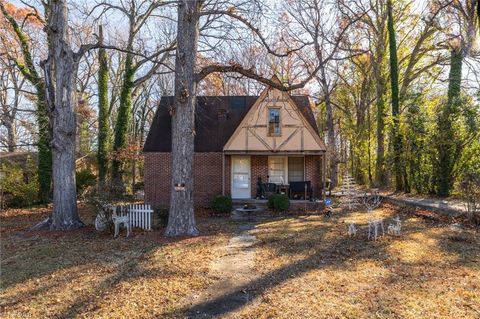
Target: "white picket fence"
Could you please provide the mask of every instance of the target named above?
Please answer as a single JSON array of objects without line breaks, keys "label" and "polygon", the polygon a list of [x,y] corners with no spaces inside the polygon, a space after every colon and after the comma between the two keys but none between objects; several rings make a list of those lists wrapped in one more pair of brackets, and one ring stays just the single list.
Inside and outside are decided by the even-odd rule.
[{"label": "white picket fence", "polygon": [[127,213],[130,223],[130,227],[136,227],[141,228],[145,230],[152,230],[152,218],[153,210],[150,205],[130,204],[131,205],[116,206],[115,208],[118,215]]}]

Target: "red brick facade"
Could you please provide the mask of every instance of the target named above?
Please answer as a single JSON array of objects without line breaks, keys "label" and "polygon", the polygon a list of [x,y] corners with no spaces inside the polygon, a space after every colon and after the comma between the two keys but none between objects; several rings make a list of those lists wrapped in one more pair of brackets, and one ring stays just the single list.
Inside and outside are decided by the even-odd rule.
[{"label": "red brick facade", "polygon": [[[172,174],[171,167],[171,153],[160,153],[148,152],[144,153],[145,159],[145,171],[144,175],[145,187],[145,202],[158,207],[168,207],[170,199],[171,181]],[[194,201],[196,206],[205,206],[209,204],[212,198],[222,194],[222,161],[223,153],[213,153],[195,153],[194,160]],[[318,198],[321,197],[322,173],[322,164],[320,155],[307,155],[305,158],[305,179],[311,181],[314,189],[314,196]],[[268,172],[268,156],[262,155],[251,155],[251,196],[255,197],[257,178],[260,176],[265,183]],[[225,159],[224,192],[226,196],[231,194],[231,157],[226,154]]]}]

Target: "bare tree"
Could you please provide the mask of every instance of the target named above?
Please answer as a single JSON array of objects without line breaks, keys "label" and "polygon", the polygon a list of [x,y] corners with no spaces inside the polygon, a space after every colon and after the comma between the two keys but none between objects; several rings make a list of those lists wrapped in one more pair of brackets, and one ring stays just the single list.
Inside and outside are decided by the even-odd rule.
[{"label": "bare tree", "polygon": [[[310,71],[308,76],[298,83],[287,87],[280,83],[256,72],[252,66],[246,68],[238,63],[232,61],[226,64],[212,62],[202,66],[197,72],[197,56],[200,31],[209,27],[200,26],[200,17],[206,17],[206,25],[214,19],[229,19],[238,23],[245,27],[257,37],[268,54],[285,57],[299,49],[287,47],[282,52],[278,52],[268,44],[267,40],[255,26],[245,17],[238,13],[238,8],[232,10],[230,6],[222,8],[214,5],[209,8],[204,1],[200,0],[189,1],[183,0],[178,2],[177,41],[175,72],[175,101],[172,111],[172,177],[169,219],[166,231],[167,236],[198,235],[198,230],[195,223],[193,204],[193,165],[194,143],[194,120],[198,82],[212,73],[219,72],[237,73],[283,91],[301,88],[314,77],[320,67],[316,66]],[[177,191],[175,186],[180,186]]]}]

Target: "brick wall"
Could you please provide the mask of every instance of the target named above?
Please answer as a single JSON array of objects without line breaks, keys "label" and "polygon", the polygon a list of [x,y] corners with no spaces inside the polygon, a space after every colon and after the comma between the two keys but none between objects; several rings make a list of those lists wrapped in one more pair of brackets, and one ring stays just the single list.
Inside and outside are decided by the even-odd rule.
[{"label": "brick wall", "polygon": [[[145,174],[144,178],[145,184],[145,202],[155,206],[159,206],[168,207],[170,201],[171,179],[172,175],[171,168],[171,153],[145,153]],[[196,206],[204,206],[208,205],[214,196],[222,194],[222,153],[195,153],[194,162],[194,201]],[[307,155],[305,158],[305,179],[311,181],[314,189],[314,197],[321,198],[322,180],[321,170],[323,167],[321,155]],[[268,168],[268,156],[258,155],[251,155],[251,194],[253,198],[256,194],[256,188],[257,178],[260,176],[263,182],[267,182]],[[231,156],[226,155],[225,158],[225,195],[231,195]]]},{"label": "brick wall", "polygon": [[[171,153],[145,153],[145,171],[144,175],[145,187],[145,202],[154,206],[165,207],[169,207],[172,174],[171,167]],[[196,206],[205,206],[209,204],[212,198],[222,193],[222,153],[195,153],[194,158],[194,202]]]},{"label": "brick wall", "polygon": [[268,171],[268,156],[262,155],[252,155],[251,158],[251,195],[253,199],[256,195],[257,183],[258,176],[262,178],[262,182],[265,183],[269,180],[267,179]]},{"label": "brick wall", "polygon": [[322,174],[321,172],[323,168],[322,159],[322,155],[306,155],[305,158],[305,179],[311,181],[314,192],[313,196],[317,198],[321,198],[322,184]]}]

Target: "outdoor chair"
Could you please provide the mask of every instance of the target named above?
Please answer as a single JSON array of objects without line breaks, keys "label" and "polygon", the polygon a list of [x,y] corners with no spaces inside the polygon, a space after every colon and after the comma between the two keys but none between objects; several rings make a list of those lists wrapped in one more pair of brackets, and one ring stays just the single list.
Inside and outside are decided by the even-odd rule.
[{"label": "outdoor chair", "polygon": [[272,195],[277,193],[277,185],[274,183],[264,183],[264,190],[266,198],[267,198]]},{"label": "outdoor chair", "polygon": [[[290,182],[289,185],[290,199],[312,199],[312,195],[313,191],[310,181],[301,181],[297,182]],[[305,188],[306,185],[306,190]]]}]

